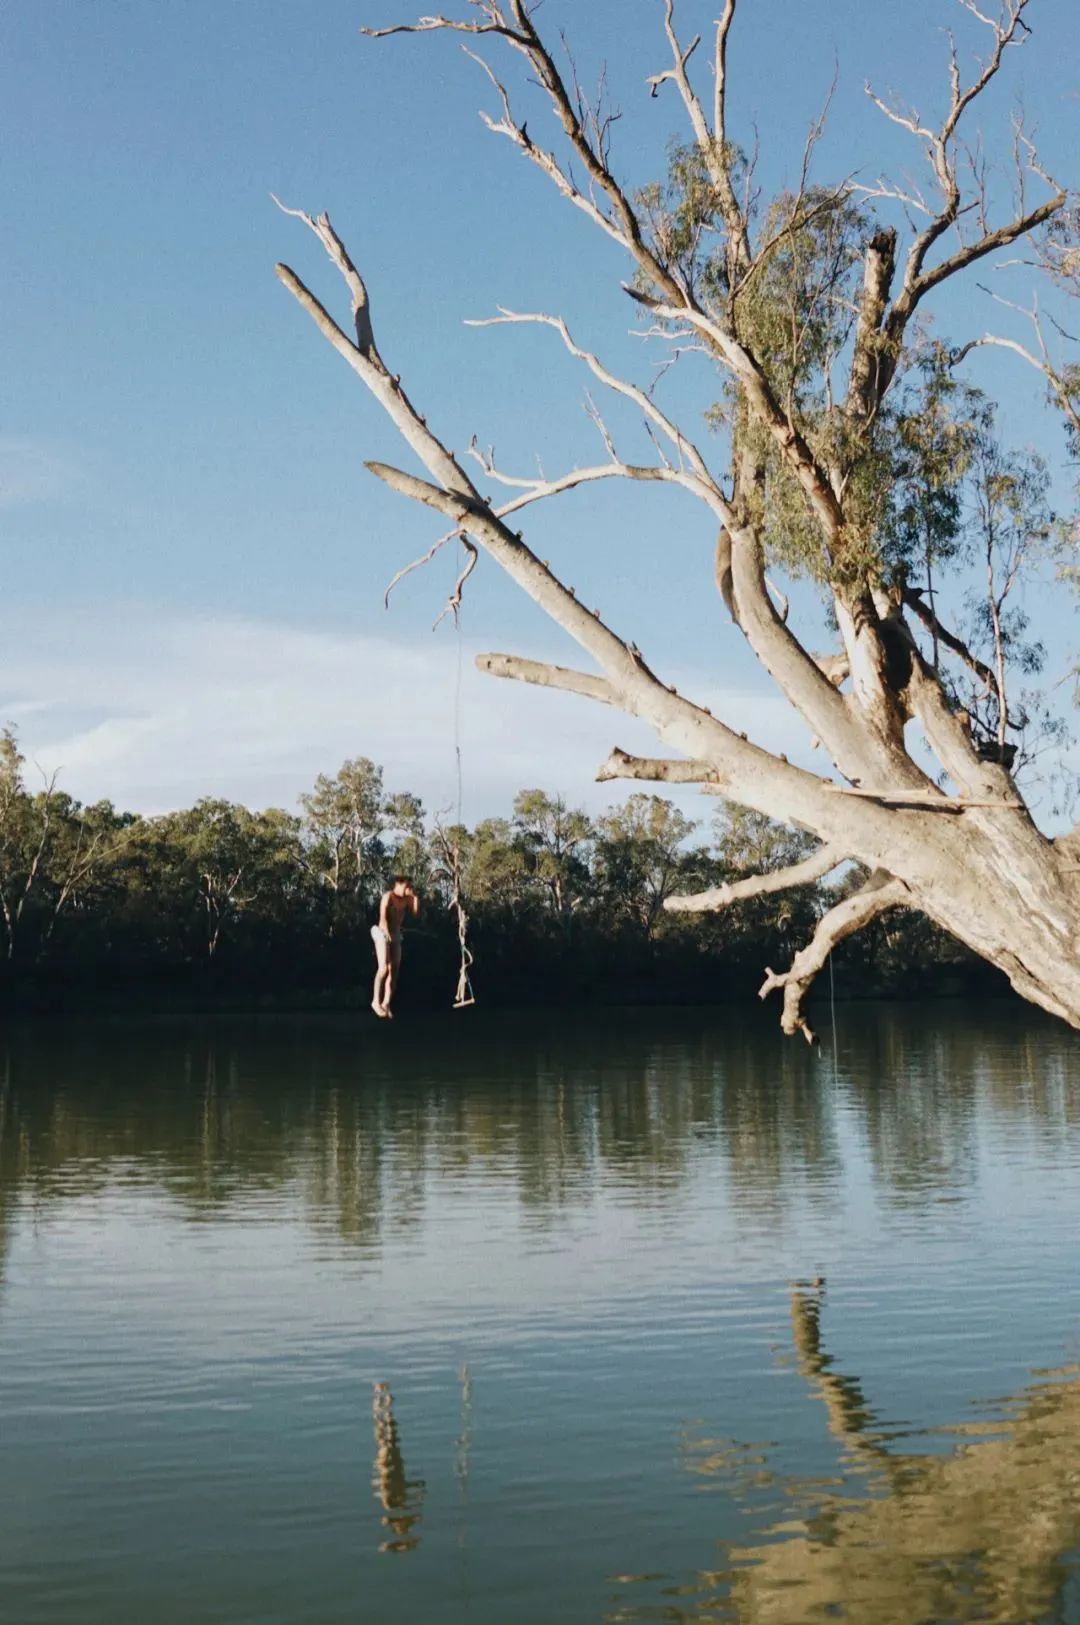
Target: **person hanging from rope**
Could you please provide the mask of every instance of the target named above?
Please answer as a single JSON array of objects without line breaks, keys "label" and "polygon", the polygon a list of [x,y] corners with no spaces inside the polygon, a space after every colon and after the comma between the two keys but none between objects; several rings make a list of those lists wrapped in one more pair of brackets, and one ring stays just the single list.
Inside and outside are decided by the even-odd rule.
[{"label": "person hanging from rope", "polygon": [[377,965],[371,1006],[376,1015],[385,1019],[392,1019],[391,1002],[400,978],[403,927],[406,916],[417,917],[421,900],[407,877],[396,876],[380,900],[378,922],[370,929],[375,948]]}]

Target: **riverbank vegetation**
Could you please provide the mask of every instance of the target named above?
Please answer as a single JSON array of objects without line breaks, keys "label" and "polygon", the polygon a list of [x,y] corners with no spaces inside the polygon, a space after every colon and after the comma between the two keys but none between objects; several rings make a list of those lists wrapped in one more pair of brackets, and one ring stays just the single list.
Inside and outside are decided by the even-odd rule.
[{"label": "riverbank vegetation", "polygon": [[[362,756],[319,778],[294,812],[209,798],[156,818],[120,812],[108,800],[84,806],[52,782],[34,788],[13,731],[0,736],[0,995],[7,1009],[96,1005],[145,1008],[242,1006],[343,1007],[366,1004],[373,963],[369,932],[381,891],[398,870],[412,876],[425,901],[422,916],[408,940],[402,1005],[449,1005],[458,969],[448,853],[456,852],[475,959],[474,982],[482,1004],[718,1002],[756,992],[768,966],[787,963],[823,913],[856,885],[854,875],[749,899],[697,918],[664,909],[668,898],[789,869],[807,856],[811,842],[757,813],[724,805],[697,822],[664,797],[639,792],[594,817],[541,789],[522,789],[506,813],[465,828],[429,818],[415,794],[385,788],[382,768]],[[922,917],[899,913],[878,920],[851,955],[838,954],[836,976],[841,995],[955,991],[980,973],[974,960]]]}]

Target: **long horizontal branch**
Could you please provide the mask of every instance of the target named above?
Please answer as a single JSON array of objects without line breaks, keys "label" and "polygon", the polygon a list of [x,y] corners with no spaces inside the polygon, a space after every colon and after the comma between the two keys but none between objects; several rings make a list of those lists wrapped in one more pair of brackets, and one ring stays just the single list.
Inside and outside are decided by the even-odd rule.
[{"label": "long horizontal branch", "polygon": [[907,885],[882,870],[876,870],[860,889],[830,909],[820,920],[809,944],[796,954],[788,971],[780,974],[768,969],[758,996],[764,999],[774,989],[783,988],[782,1030],[789,1036],[801,1031],[811,1045],[816,1039],[802,1012],[802,1003],[817,975],[827,962],[832,951],[839,943],[857,932],[884,912],[911,902]]},{"label": "long horizontal branch", "polygon": [[[493,509],[498,518],[505,518],[534,504],[575,489],[584,484],[615,478],[631,481],[675,484],[713,505],[713,492],[694,476],[682,470],[660,465],[635,465],[616,460],[607,464],[575,469],[552,480],[514,481],[523,488],[519,495]],[[493,473],[491,477],[499,479],[504,477]]]},{"label": "long horizontal branch", "polygon": [[615,747],[595,775],[597,783],[623,779],[682,784],[716,783],[717,776],[715,768],[706,761],[638,757]]},{"label": "long horizontal branch", "polygon": [[664,909],[678,913],[702,913],[719,911],[737,902],[760,896],[773,894],[815,883],[847,861],[849,855],[842,849],[826,844],[799,863],[777,870],[754,875],[697,893],[672,895],[665,900]]},{"label": "long horizontal branch", "polygon": [[487,675],[524,682],[528,684],[569,692],[609,705],[620,705],[620,696],[607,679],[548,663],[502,653],[483,653],[476,656],[476,667]]}]

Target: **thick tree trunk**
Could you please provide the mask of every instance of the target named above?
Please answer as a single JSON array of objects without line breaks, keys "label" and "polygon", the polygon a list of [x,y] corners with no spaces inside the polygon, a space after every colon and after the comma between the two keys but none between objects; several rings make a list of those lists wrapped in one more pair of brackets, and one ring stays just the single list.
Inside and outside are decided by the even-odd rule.
[{"label": "thick tree trunk", "polygon": [[965,824],[981,815],[971,812],[963,815],[965,827],[951,834],[946,848],[936,855],[937,879],[910,884],[914,905],[1006,975],[1018,994],[1080,1028],[1080,873],[1072,872],[1052,843],[1039,834],[1023,813],[996,814],[998,820],[1009,819],[1008,827],[989,831]]}]

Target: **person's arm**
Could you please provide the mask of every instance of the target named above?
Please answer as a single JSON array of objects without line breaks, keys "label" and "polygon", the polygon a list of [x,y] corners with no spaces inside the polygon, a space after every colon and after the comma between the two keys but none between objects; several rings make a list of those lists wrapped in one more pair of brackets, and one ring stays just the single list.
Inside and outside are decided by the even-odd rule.
[{"label": "person's arm", "polygon": [[410,894],[409,899],[412,913],[414,918],[418,916],[420,905],[420,899],[418,893],[410,887]]},{"label": "person's arm", "polygon": [[378,922],[381,929],[388,935],[390,934],[389,919],[389,906],[391,894],[388,890],[382,896],[380,900]]}]

